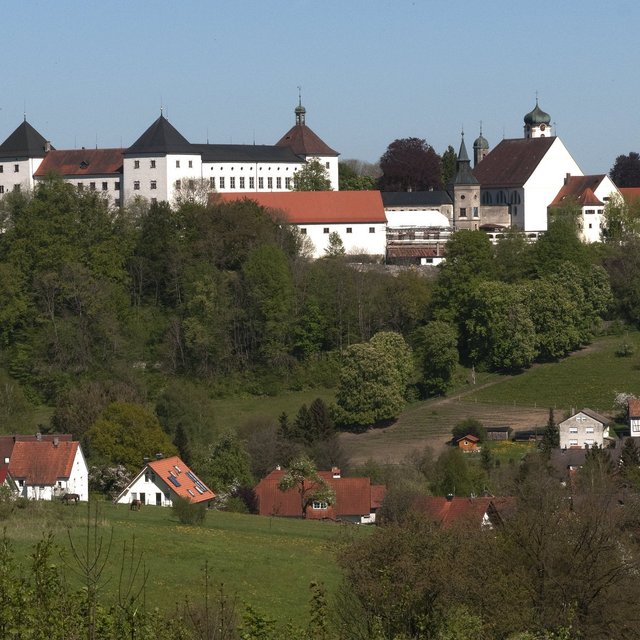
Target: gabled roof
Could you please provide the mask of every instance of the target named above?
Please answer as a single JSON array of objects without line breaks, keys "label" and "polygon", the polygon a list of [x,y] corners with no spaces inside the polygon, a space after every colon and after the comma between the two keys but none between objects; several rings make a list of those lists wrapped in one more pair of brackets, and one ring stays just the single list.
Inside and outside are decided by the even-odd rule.
[{"label": "gabled roof", "polygon": [[640,399],[634,398],[630,398],[628,401],[628,418],[635,418],[640,417]]},{"label": "gabled roof", "polygon": [[123,154],[125,150],[118,148],[114,149],[90,149],[68,150],[56,150],[49,152],[35,173],[34,177],[43,177],[50,173],[54,173],[63,177],[96,175],[121,174],[123,167]]},{"label": "gabled roof", "polygon": [[290,148],[271,145],[214,144],[195,144],[191,147],[200,154],[203,162],[240,162],[289,163],[298,165],[302,164],[302,159],[294,153]]},{"label": "gabled roof", "polygon": [[138,475],[131,484],[146,471],[147,467],[151,469],[167,486],[174,493],[180,497],[196,503],[212,500],[215,496],[214,492],[205,485],[186,464],[177,456],[174,456],[149,462]]},{"label": "gabled roof", "polygon": [[193,147],[162,114],[126,151],[124,155],[131,156],[142,154],[161,154],[159,155],[180,153],[185,154],[195,154],[199,153]]},{"label": "gabled roof", "polygon": [[453,524],[467,522],[479,526],[483,524],[485,513],[489,516],[491,523],[495,525],[501,519],[500,514],[512,511],[515,506],[515,498],[505,497],[496,498],[488,497],[481,497],[471,498],[455,497],[451,498],[430,496],[420,496],[414,502],[414,509],[424,514],[430,519],[446,527],[452,526]]},{"label": "gabled roof", "polygon": [[61,442],[65,441],[69,442],[73,440],[72,434],[40,434],[32,435],[14,434],[12,435],[4,435],[0,436],[0,463],[4,463],[4,460],[11,457],[15,443],[19,441],[24,442],[35,442],[39,441],[52,442],[56,440]]},{"label": "gabled roof", "polygon": [[474,168],[473,173],[483,188],[522,187],[534,172],[556,139],[554,136],[528,139],[504,139]]},{"label": "gabled roof", "polygon": [[472,442],[478,442],[479,440],[480,439],[472,434],[468,434],[466,435],[461,437],[456,440],[456,442],[459,442],[463,440],[468,440]]},{"label": "gabled roof", "polygon": [[385,208],[400,207],[410,207],[414,208],[421,207],[430,207],[448,204],[452,204],[452,199],[450,194],[444,190],[436,190],[432,191],[396,192],[380,192]]},{"label": "gabled roof", "polygon": [[559,423],[561,425],[570,420],[576,416],[580,413],[582,413],[601,423],[604,426],[608,425],[611,421],[611,420],[601,414],[598,413],[587,408],[584,408],[572,414],[569,418]]},{"label": "gabled roof", "polygon": [[594,193],[606,176],[605,174],[597,174],[599,175],[577,176],[567,176],[563,185],[550,206],[555,207],[563,205],[568,201],[573,200],[584,206],[592,204],[599,206],[604,205],[601,201],[597,199]]},{"label": "gabled roof", "polygon": [[637,200],[640,199],[640,187],[620,187],[619,190],[623,198],[628,205]]},{"label": "gabled roof", "polygon": [[[334,477],[333,472],[321,471],[317,474],[330,486],[335,493],[335,503],[329,507],[325,515],[329,517],[363,516],[368,515],[380,506],[386,491],[386,487],[379,485],[371,485],[370,478],[358,477]],[[259,482],[255,489],[258,498],[260,515],[275,515],[293,517],[301,517],[300,496],[295,488],[284,492],[278,488],[278,484],[286,472],[277,468]],[[308,517],[312,517],[312,513],[308,512]]]},{"label": "gabled roof", "polygon": [[246,199],[250,199],[269,209],[282,211],[290,224],[369,223],[387,223],[380,192],[376,191],[300,191],[298,192],[260,192],[222,193],[217,195],[223,203]]},{"label": "gabled roof", "polygon": [[276,144],[276,146],[285,147],[290,147],[294,153],[300,156],[337,156],[340,154],[331,148],[316,134],[306,124],[300,123],[293,126]]},{"label": "gabled roof", "polygon": [[25,480],[28,485],[52,486],[60,479],[68,479],[71,474],[75,457],[80,443],[71,441],[17,441],[14,445],[9,464],[9,472],[13,478]]},{"label": "gabled roof", "polygon": [[31,125],[25,119],[9,136],[0,146],[0,158],[38,158],[45,157],[47,140]]}]

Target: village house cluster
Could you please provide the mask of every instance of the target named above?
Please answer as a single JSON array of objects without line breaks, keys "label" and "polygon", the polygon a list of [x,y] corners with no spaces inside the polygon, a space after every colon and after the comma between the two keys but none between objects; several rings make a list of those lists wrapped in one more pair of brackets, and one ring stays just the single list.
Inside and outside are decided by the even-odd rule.
[{"label": "village house cluster", "polygon": [[[396,264],[437,264],[443,259],[446,242],[452,231],[461,229],[484,230],[495,241],[508,228],[520,229],[532,242],[547,229],[548,209],[575,201],[581,209],[579,232],[585,243],[601,239],[604,207],[610,199],[624,196],[606,174],[584,175],[560,138],[554,135],[551,119],[537,104],[524,118],[524,137],[503,140],[493,149],[481,133],[473,144],[473,167],[462,135],[454,180],[444,190],[419,192],[338,191],[338,154],[306,124],[306,110],[300,102],[295,109],[295,124],[273,145],[253,145],[190,143],[162,114],[127,148],[58,150],[25,119],[0,146],[0,196],[14,190],[29,189],[52,173],[80,188],[100,192],[116,206],[123,206],[140,196],[151,202],[174,201],[176,195],[197,185],[221,194],[224,201],[251,198],[263,206],[282,211],[286,219],[309,238],[315,258],[325,254],[331,234],[338,234],[347,253],[374,256]],[[326,170],[333,191],[323,192],[291,192],[294,176],[310,159],[317,159]]]}]

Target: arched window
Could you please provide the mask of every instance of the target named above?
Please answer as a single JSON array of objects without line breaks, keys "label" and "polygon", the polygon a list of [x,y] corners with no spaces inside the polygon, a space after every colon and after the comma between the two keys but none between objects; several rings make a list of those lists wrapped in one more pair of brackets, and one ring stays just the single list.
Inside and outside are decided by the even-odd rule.
[{"label": "arched window", "polygon": [[487,205],[491,205],[493,204],[492,199],[493,201],[492,196],[490,192],[486,191],[482,192],[482,204]]}]

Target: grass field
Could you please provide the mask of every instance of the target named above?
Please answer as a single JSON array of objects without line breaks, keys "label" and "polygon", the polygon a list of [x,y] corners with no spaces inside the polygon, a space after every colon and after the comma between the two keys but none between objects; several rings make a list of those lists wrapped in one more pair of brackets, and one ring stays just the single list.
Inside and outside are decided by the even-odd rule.
[{"label": "grass field", "polygon": [[[280,622],[308,616],[309,584],[315,580],[323,583],[332,593],[340,582],[340,572],[335,561],[335,552],[338,545],[354,536],[367,535],[372,530],[365,527],[290,519],[261,517],[209,511],[203,527],[180,526],[171,509],[148,506],[137,512],[129,511],[126,506],[99,503],[98,534],[107,540],[113,531],[111,558],[104,576],[109,580],[104,593],[110,597],[116,592],[124,542],[130,545],[134,537],[136,548],[144,552],[144,564],[150,573],[146,591],[146,605],[169,612],[186,599],[198,601],[202,594],[203,572],[206,560],[214,589],[223,583],[225,593],[236,597],[241,610],[246,602]],[[85,548],[87,507],[35,502],[23,511],[19,509],[2,523],[19,556],[25,558],[45,531],[53,531],[65,555],[69,559],[68,530],[75,542]]]}]

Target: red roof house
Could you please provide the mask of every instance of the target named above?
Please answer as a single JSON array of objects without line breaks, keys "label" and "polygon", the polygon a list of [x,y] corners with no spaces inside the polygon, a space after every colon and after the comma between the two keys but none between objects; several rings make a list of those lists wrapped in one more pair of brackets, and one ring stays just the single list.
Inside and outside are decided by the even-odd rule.
[{"label": "red roof house", "polygon": [[167,458],[161,458],[147,463],[138,474],[120,494],[114,502],[121,504],[128,504],[138,499],[143,504],[149,504],[159,506],[172,506],[174,499],[178,497],[197,503],[210,502],[215,496],[214,492],[205,485],[188,466],[177,455]]},{"label": "red roof house", "polygon": [[464,436],[457,439],[456,441],[458,448],[465,452],[476,452],[479,450],[478,443],[480,439],[472,434],[468,434]]},{"label": "red roof house", "polygon": [[[328,484],[335,494],[335,500],[332,505],[322,501],[313,501],[306,512],[306,519],[322,519],[343,520],[366,524],[375,522],[375,513],[382,503],[386,490],[383,485],[372,485],[369,478],[361,477],[342,477],[339,468],[331,471],[321,471],[317,474]],[[277,468],[260,481],[255,489],[260,515],[272,515],[288,517],[301,517],[300,495],[295,488],[285,491],[279,489],[279,483],[286,472]]]},{"label": "red roof house", "polygon": [[425,514],[428,518],[444,527],[450,527],[457,524],[469,524],[480,527],[494,527],[501,523],[505,515],[512,511],[515,506],[515,498],[505,497],[477,497],[473,498],[453,497],[421,496],[414,501],[414,509],[419,512]]}]

